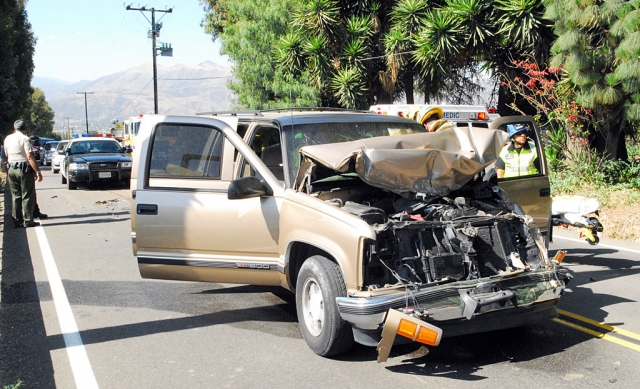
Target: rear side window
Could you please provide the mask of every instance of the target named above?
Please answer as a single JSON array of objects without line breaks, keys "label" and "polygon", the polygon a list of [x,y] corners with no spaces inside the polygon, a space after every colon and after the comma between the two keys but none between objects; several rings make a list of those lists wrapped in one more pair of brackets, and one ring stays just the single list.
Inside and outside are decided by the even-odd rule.
[{"label": "rear side window", "polygon": [[197,178],[220,179],[222,154],[224,141],[224,135],[215,128],[200,126],[167,124],[159,124],[154,133],[152,143],[149,178]]}]

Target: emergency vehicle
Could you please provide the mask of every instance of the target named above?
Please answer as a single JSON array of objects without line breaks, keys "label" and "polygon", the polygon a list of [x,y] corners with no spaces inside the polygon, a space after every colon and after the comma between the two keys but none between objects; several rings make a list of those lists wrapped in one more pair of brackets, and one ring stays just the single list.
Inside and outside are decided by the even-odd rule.
[{"label": "emergency vehicle", "polygon": [[442,109],[444,115],[442,119],[450,120],[456,127],[463,123],[467,123],[471,126],[488,128],[488,123],[501,116],[495,113],[495,109],[488,110],[486,107],[479,105],[453,105],[431,104],[390,104],[386,105],[372,105],[369,110],[384,115],[393,115],[411,118],[410,114],[416,112],[425,107],[438,107]]},{"label": "emergency vehicle", "polygon": [[122,145],[127,148],[135,149],[135,146],[140,124],[143,114],[139,114],[138,116],[131,117],[124,121],[122,140]]}]

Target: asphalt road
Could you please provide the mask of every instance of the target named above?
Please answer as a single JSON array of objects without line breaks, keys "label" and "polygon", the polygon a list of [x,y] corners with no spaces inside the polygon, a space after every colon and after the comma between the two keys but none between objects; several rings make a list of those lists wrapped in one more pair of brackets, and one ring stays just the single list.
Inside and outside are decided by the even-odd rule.
[{"label": "asphalt road", "polygon": [[[560,301],[561,316],[555,320],[519,329],[444,339],[440,346],[428,349],[414,345],[393,347],[389,361],[378,365],[376,349],[357,346],[348,354],[332,360],[318,357],[309,350],[300,334],[292,295],[282,289],[250,286],[141,280],[130,246],[129,191],[117,185],[70,191],[45,167],[45,181],[37,185],[39,205],[48,216],[41,228],[15,229],[7,224],[2,237],[2,293],[0,303],[0,387],[22,381],[22,388],[172,388],[253,387],[304,388],[310,387],[377,388],[427,386],[433,388],[505,388],[510,387],[635,388],[640,379],[640,287],[637,274],[640,269],[640,246],[603,239],[598,247],[577,239],[577,233],[556,230],[552,253],[561,248],[570,251],[563,263],[575,277]],[[56,284],[54,266],[62,282]],[[5,220],[10,220],[10,210],[5,209]]]}]

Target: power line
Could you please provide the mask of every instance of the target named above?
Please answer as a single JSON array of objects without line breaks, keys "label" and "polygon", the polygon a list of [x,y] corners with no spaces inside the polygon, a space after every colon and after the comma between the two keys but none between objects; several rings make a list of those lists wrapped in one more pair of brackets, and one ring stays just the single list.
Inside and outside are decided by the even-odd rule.
[{"label": "power line", "polygon": [[162,80],[179,81],[184,81],[199,80],[218,79],[233,78],[233,76],[222,76],[218,77],[212,77],[192,78],[158,78],[158,80]]},{"label": "power line", "polygon": [[364,61],[377,59],[386,58],[390,56],[398,56],[408,54],[412,54],[417,52],[417,50],[413,50],[413,51],[404,52],[387,55],[373,57],[358,59],[355,60],[360,61]]},{"label": "power line", "polygon": [[118,113],[116,116],[120,115],[125,109],[134,102],[146,88],[153,80],[149,80],[149,81],[135,97],[120,111]]}]

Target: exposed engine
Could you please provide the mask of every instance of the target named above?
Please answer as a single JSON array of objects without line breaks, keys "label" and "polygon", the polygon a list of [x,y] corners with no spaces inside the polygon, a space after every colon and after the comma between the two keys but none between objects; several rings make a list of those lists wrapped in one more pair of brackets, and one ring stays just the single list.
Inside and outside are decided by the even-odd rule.
[{"label": "exposed engine", "polygon": [[429,198],[424,195],[412,193],[403,196],[369,186],[360,181],[357,189],[353,184],[339,189],[334,188],[329,192],[318,192],[320,197],[363,219],[375,229],[378,239],[369,246],[365,260],[365,288],[374,289],[401,284],[415,286],[476,279],[509,273],[527,268],[534,269],[542,265],[541,253],[532,235],[537,233],[529,218],[517,212],[495,183],[478,178],[446,197]]}]

